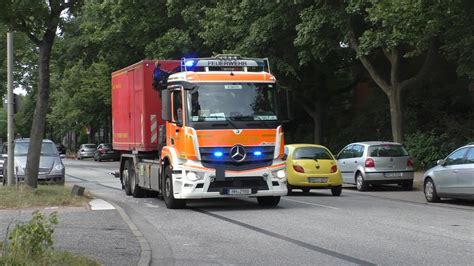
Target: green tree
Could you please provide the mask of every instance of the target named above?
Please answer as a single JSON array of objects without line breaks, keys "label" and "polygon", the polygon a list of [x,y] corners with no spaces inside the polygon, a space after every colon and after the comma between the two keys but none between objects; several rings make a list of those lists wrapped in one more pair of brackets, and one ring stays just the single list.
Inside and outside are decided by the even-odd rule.
[{"label": "green tree", "polygon": [[16,30],[24,33],[38,49],[38,68],[39,74],[38,91],[36,104],[30,136],[30,143],[25,172],[26,183],[31,187],[36,188],[38,175],[40,153],[49,101],[50,87],[50,64],[51,52],[58,28],[64,23],[66,18],[62,15],[64,11],[71,12],[74,8],[78,6],[79,1],[69,0],[70,1],[60,0],[39,1],[33,2],[24,0],[18,1],[13,1],[2,1],[0,5],[0,20],[4,23],[12,30]]},{"label": "green tree", "polygon": [[434,3],[426,1],[412,1],[408,0],[396,1],[384,1],[366,0],[364,1],[349,1],[343,2],[319,1],[306,10],[316,19],[308,20],[303,20],[299,27],[300,33],[305,34],[300,30],[310,28],[317,32],[314,36],[308,35],[318,47],[319,40],[324,40],[328,33],[317,24],[321,22],[331,23],[340,36],[340,46],[349,46],[355,51],[360,61],[376,84],[383,90],[389,101],[393,140],[401,142],[403,140],[402,103],[402,92],[411,89],[417,88],[425,83],[434,64],[434,60],[439,48],[439,36],[443,31],[448,30],[450,15],[449,10],[457,9],[461,2],[456,1],[441,1]]}]

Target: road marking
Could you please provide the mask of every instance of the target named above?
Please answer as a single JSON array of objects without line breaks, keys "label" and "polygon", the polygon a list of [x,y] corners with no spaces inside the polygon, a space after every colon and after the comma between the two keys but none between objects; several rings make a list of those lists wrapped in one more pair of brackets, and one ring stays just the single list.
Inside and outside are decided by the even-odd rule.
[{"label": "road marking", "polygon": [[312,203],[307,202],[303,201],[296,200],[285,198],[281,198],[284,200],[296,202],[305,204],[317,206],[331,209],[340,210],[340,208],[333,207],[331,206],[323,205]]},{"label": "road marking", "polygon": [[91,201],[90,200],[89,204],[91,208],[91,210],[112,210],[116,209],[114,206],[104,200],[100,199],[95,199]]},{"label": "road marking", "polygon": [[295,239],[285,236],[257,227],[225,217],[217,214],[213,213],[200,209],[193,209],[193,210],[212,217],[243,227],[265,235],[279,239],[288,242],[295,244],[301,247],[321,253],[329,256],[360,265],[376,265],[373,263],[369,262],[327,249],[317,246]]}]

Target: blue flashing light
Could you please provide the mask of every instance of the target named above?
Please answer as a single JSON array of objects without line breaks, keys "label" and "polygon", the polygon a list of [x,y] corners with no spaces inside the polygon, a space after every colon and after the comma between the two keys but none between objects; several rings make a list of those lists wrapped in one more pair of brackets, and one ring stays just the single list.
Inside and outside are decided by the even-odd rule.
[{"label": "blue flashing light", "polygon": [[188,60],[190,61],[186,61],[185,64],[186,67],[193,67],[195,62],[192,60]]},{"label": "blue flashing light", "polygon": [[219,151],[215,151],[217,152],[214,152],[214,156],[217,157],[222,157],[223,156],[223,152]]},{"label": "blue flashing light", "polygon": [[255,151],[253,154],[256,156],[261,156],[262,154],[262,152],[260,151]]}]

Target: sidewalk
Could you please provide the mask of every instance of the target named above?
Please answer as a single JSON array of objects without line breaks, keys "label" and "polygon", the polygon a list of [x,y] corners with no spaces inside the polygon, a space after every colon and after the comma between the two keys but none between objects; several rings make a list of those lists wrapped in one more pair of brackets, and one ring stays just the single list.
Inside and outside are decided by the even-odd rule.
[{"label": "sidewalk", "polygon": [[[54,234],[54,248],[57,250],[66,250],[78,255],[94,258],[104,265],[137,265],[140,258],[140,246],[136,238],[117,210],[96,210],[94,211],[84,207],[61,207],[61,208],[38,209],[45,214],[58,211],[59,223],[56,227]],[[31,214],[35,209],[19,210],[0,210],[0,237],[3,241],[6,235],[7,227],[10,226],[10,231],[14,227],[15,221],[27,221],[31,218]]]}]

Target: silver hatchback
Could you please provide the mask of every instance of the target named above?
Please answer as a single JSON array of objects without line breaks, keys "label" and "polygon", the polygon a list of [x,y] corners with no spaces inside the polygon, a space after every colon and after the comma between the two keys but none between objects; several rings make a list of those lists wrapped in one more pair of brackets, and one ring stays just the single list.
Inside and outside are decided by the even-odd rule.
[{"label": "silver hatchback", "polygon": [[405,190],[411,190],[413,186],[414,173],[413,162],[408,153],[402,145],[398,143],[392,142],[371,141],[365,142],[351,143],[341,150],[337,156],[337,162],[343,178],[343,183],[356,184],[358,190],[363,191],[367,190],[370,184],[399,184]]},{"label": "silver hatchback", "polygon": [[438,202],[442,198],[453,198],[474,199],[474,143],[459,148],[454,151],[443,160],[438,160],[437,165],[424,173],[424,191],[427,202]]}]

